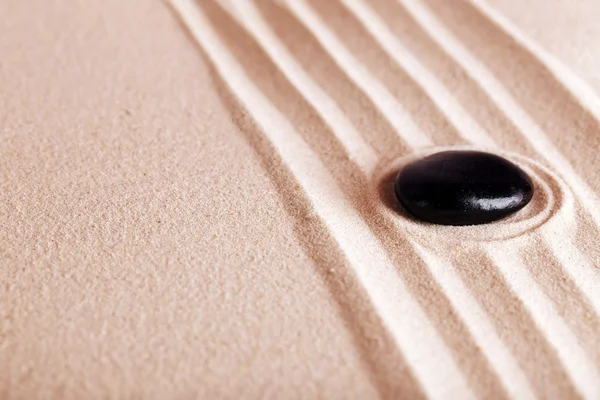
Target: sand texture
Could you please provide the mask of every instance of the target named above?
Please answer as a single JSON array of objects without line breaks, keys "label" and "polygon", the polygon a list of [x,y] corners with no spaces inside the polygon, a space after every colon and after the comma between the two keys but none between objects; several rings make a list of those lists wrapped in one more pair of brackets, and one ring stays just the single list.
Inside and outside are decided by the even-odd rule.
[{"label": "sand texture", "polygon": [[[177,0],[164,1],[0,0],[0,399],[505,399],[599,399],[600,395],[600,137],[599,7],[596,1],[534,0],[526,8],[517,0]],[[392,184],[397,170],[411,160],[446,148],[488,150],[511,159],[531,175],[536,189],[532,202],[518,214],[492,224],[473,227],[431,226],[406,217],[393,197]]]}]

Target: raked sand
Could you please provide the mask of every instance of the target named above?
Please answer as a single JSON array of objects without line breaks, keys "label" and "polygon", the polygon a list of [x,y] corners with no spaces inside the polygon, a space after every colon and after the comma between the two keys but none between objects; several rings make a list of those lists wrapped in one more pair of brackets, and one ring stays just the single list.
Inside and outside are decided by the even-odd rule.
[{"label": "raked sand", "polygon": [[[600,163],[600,87],[597,12],[595,1],[534,1],[526,7],[516,0],[299,0],[41,1],[10,1],[0,2],[0,371],[0,398],[230,399],[338,399],[600,398]],[[531,204],[510,219],[479,227],[438,227],[415,222],[400,211],[390,188],[395,172],[410,160],[447,147],[486,149],[510,158],[531,173],[537,190]]]}]

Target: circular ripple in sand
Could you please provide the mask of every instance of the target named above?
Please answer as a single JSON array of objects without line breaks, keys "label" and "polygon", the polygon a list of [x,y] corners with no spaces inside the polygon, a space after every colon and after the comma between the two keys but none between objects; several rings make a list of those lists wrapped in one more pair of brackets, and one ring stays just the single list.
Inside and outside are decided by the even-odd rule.
[{"label": "circular ripple in sand", "polygon": [[[441,241],[459,243],[468,241],[485,242],[504,240],[519,237],[539,228],[553,218],[558,218],[566,208],[573,207],[573,198],[567,185],[553,172],[539,163],[523,156],[494,149],[488,149],[462,146],[460,147],[437,147],[425,149],[397,159],[391,164],[382,169],[373,176],[373,185],[382,203],[385,213],[389,214],[401,232],[409,233],[425,244],[436,245]],[[528,205],[518,212],[507,218],[488,224],[469,226],[452,226],[436,225],[416,220],[407,212],[403,208],[397,200],[394,193],[394,182],[398,172],[405,165],[413,161],[434,153],[449,150],[479,150],[497,154],[508,159],[520,167],[529,174],[534,184],[534,196]]]}]

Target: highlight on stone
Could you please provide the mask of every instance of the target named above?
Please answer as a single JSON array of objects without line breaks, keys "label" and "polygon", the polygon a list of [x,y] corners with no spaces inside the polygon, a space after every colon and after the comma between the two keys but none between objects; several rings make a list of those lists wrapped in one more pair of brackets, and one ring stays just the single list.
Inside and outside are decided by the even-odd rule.
[{"label": "highlight on stone", "polygon": [[426,157],[406,165],[399,173],[395,182],[395,194],[402,206],[417,219],[434,224],[449,225],[475,225],[489,223],[509,216],[519,211],[529,203],[533,196],[534,188],[531,178],[519,167],[505,158],[490,153],[478,151],[443,151]]}]

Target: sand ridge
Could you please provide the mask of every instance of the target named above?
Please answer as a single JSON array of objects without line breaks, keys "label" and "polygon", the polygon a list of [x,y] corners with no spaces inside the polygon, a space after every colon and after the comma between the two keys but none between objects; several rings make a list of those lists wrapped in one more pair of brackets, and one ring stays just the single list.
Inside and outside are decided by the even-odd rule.
[{"label": "sand ridge", "polygon": [[[563,263],[565,278],[573,281],[578,290],[583,290],[582,302],[595,304],[595,294],[588,282],[597,282],[598,277],[589,255],[575,251],[578,226],[576,220],[587,214],[595,221],[596,197],[594,193],[547,137],[547,133],[523,110],[522,106],[480,61],[468,69],[463,65],[477,59],[458,41],[451,39],[438,44],[463,70],[462,77],[471,80],[493,106],[490,112],[500,112],[508,116],[508,123],[517,127],[509,133],[520,136],[510,138],[512,150],[519,150],[535,158],[550,162],[557,171],[568,178],[569,186],[562,184],[559,192],[571,198],[570,190],[574,191],[579,204],[587,211],[575,217],[572,204],[567,211],[554,214],[541,228],[526,232],[520,238],[502,243],[484,244],[457,257],[456,250],[446,247],[433,251],[423,248],[409,236],[406,244],[413,247],[412,257],[417,257],[419,262],[426,264],[432,284],[438,287],[437,295],[447,298],[445,306],[431,299],[432,295],[419,292],[410,282],[419,278],[423,282],[428,274],[422,269],[406,269],[406,259],[401,262],[394,257],[395,246],[387,240],[392,234],[402,235],[393,225],[392,217],[383,215],[363,198],[356,206],[364,218],[380,219],[376,226],[371,222],[360,230],[366,234],[369,228],[384,245],[384,249],[398,269],[398,273],[413,291],[446,344],[452,351],[457,364],[450,360],[438,364],[435,375],[426,366],[427,353],[421,353],[409,344],[411,333],[394,326],[400,316],[390,313],[385,300],[374,302],[375,310],[392,332],[425,392],[434,398],[449,393],[457,396],[482,395],[493,388],[491,381],[481,386],[482,370],[470,376],[470,368],[480,355],[469,351],[461,331],[468,332],[483,354],[482,361],[511,397],[518,396],[552,395],[571,396],[574,389],[586,397],[594,397],[597,393],[597,365],[588,355],[576,335],[558,312],[550,295],[539,287],[522,258],[531,248],[544,249]],[[317,40],[322,49],[323,57],[330,57],[347,76],[367,97],[396,131],[400,138],[412,152],[433,143],[425,131],[418,132],[418,127],[378,77],[353,54],[351,46],[358,46],[358,53],[371,54],[372,48],[361,48],[359,43],[346,44],[339,37],[354,38],[349,35],[335,32],[335,18],[346,15],[338,27],[346,28],[352,25],[349,20],[366,31],[387,56],[405,71],[412,82],[434,101],[435,109],[451,124],[462,141],[488,148],[498,146],[493,135],[500,135],[500,140],[506,143],[506,132],[487,131],[468,112],[469,103],[462,106],[438,79],[412,55],[382,22],[382,18],[367,4],[360,1],[328,2],[290,1],[282,3]],[[476,304],[483,300],[470,296],[457,272],[479,258],[471,251],[487,256],[488,269],[498,269],[499,277],[507,286],[501,298],[507,299],[513,296],[525,307],[518,312],[531,315],[530,323],[520,318],[518,323],[529,325],[525,332],[539,331],[537,352],[541,351],[547,357],[545,363],[549,368],[540,377],[526,362],[527,355],[508,350],[505,343],[515,341],[499,338],[491,321],[501,316],[483,312]],[[228,11],[265,52],[263,60],[256,56],[247,62],[263,65],[272,61],[290,81],[294,88],[319,114],[323,122],[342,146],[337,148],[343,151],[351,146],[343,132],[348,120],[340,124],[340,119],[323,109],[320,104],[336,104],[295,62],[261,16],[260,11],[249,2],[241,9],[234,3],[226,5],[223,9]],[[250,96],[244,100],[243,86],[252,86],[263,83],[260,78],[240,76],[241,81],[232,82],[231,65],[242,69],[248,65],[236,66],[235,55],[229,53],[233,48],[221,43],[218,35],[233,35],[230,28],[215,34],[209,27],[212,21],[222,27],[222,17],[215,17],[214,6],[176,0],[176,6],[197,40],[204,47],[222,77],[263,129],[268,137],[279,128],[270,125],[274,112],[272,108],[281,104],[264,99],[265,107],[255,106]],[[523,41],[513,27],[499,22],[496,13],[483,3],[437,4],[431,5],[433,12],[422,2],[408,1],[403,4],[394,4],[412,13],[433,39],[444,29],[435,15],[440,12],[468,13],[472,19],[475,14],[476,22],[496,29],[495,34],[502,35],[517,44],[519,51],[536,59],[540,69],[556,71],[558,63]],[[561,68],[557,87],[566,88],[561,99],[576,102],[578,109],[585,110],[590,95],[566,84],[562,78],[572,83],[570,76]],[[359,190],[361,185],[349,185],[341,170],[352,170],[339,167],[342,162],[326,165],[319,173],[323,179],[333,174],[338,185],[349,198],[356,197],[350,190]],[[348,249],[344,252],[357,274],[361,275],[365,263],[380,273],[389,269],[384,258],[379,264],[372,260],[362,261]],[[458,315],[450,329],[435,323],[436,317],[426,310],[433,306],[440,312],[445,307]],[[349,225],[340,230],[341,221],[328,223],[333,236],[341,243],[350,240],[346,235],[350,232],[357,232]],[[355,164],[354,168],[368,180],[371,176],[370,166],[354,160],[358,157],[354,154],[347,154]],[[388,291],[375,282],[362,281],[370,296],[378,296],[378,290]],[[300,156],[293,153],[283,158],[292,171]],[[288,140],[297,135],[298,124],[287,122]],[[318,191],[303,184],[297,173],[293,173],[307,194],[317,195]],[[570,254],[578,254],[578,268],[569,269]],[[310,148],[318,138],[308,134],[304,140]],[[457,367],[467,378],[466,385],[454,374]],[[365,147],[365,158],[372,159],[372,149]],[[553,240],[559,232],[566,247]],[[439,346],[434,336],[426,347]],[[370,141],[375,141],[376,132],[369,132]],[[457,334],[463,339],[460,344],[453,341]],[[318,214],[326,218],[319,210],[320,206],[313,202]],[[336,193],[328,202],[332,204],[340,193]],[[306,164],[299,169],[306,172],[310,167]],[[597,233],[597,227],[591,227],[589,233]],[[378,248],[369,238],[370,248]],[[268,117],[261,108],[270,109]],[[395,120],[399,115],[406,123]],[[320,154],[325,160],[332,155]],[[279,115],[282,121],[287,121],[285,115]],[[383,160],[388,161],[389,156],[382,154]],[[444,377],[441,382],[435,379],[440,376]],[[309,94],[306,87],[314,88]],[[522,370],[516,366],[520,360]],[[335,105],[337,112],[343,108]],[[548,75],[555,82],[555,75]],[[498,116],[499,121],[507,116]],[[594,346],[589,342],[583,346]]]},{"label": "sand ridge", "polygon": [[[10,93],[0,93],[0,165],[0,397],[7,398],[478,398],[598,398],[600,394],[600,249],[600,187],[596,151],[600,134],[600,101],[589,86],[495,9],[495,0],[179,0],[88,3],[83,0],[40,2],[30,10],[16,1],[0,4],[7,21],[0,43],[0,82]],[[398,168],[413,157],[448,148],[484,149],[506,155],[533,175],[537,191],[531,204],[512,218],[484,227],[434,227],[408,219],[393,197],[392,180]]]}]

